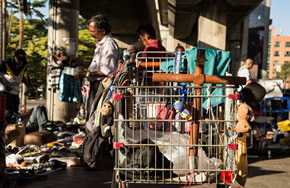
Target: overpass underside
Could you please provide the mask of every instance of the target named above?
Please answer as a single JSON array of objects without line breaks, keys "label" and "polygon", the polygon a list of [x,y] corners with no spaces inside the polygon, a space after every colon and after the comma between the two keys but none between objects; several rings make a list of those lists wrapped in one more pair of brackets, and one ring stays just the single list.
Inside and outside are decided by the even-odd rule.
[{"label": "overpass underside", "polygon": [[[143,23],[151,23],[155,28],[157,33],[157,37],[161,39],[164,45],[168,51],[173,51],[178,44],[183,45],[187,50],[194,46],[231,51],[232,65],[239,67],[241,59],[247,52],[247,37],[244,32],[249,28],[244,23],[250,12],[260,4],[263,0],[60,0],[50,0],[49,9],[48,49],[49,49],[48,60],[56,49],[64,49],[69,56],[77,56],[78,42],[78,20],[79,14],[86,19],[88,19],[96,14],[101,13],[107,16],[112,28],[112,35],[116,38],[120,48],[127,48],[128,44],[135,44],[139,45],[136,30],[139,25]],[[60,94],[58,90],[47,89],[47,106],[49,119],[55,121],[68,121],[76,115],[76,110],[72,111],[71,109],[77,109],[75,104],[60,102],[59,97]]]},{"label": "overpass underside", "polygon": [[[103,13],[108,17],[112,26],[112,35],[126,44],[130,44],[135,43],[137,39],[136,28],[141,24],[145,22],[150,23],[154,25],[161,39],[171,38],[176,41],[173,43],[181,43],[191,45],[226,50],[230,48],[228,42],[232,37],[235,40],[242,40],[243,22],[244,18],[263,1],[261,0],[155,0],[106,0],[82,0],[80,3],[80,13],[84,18],[88,19],[92,16],[98,13]],[[172,40],[168,40],[169,44],[165,44],[169,50],[174,50]]]}]

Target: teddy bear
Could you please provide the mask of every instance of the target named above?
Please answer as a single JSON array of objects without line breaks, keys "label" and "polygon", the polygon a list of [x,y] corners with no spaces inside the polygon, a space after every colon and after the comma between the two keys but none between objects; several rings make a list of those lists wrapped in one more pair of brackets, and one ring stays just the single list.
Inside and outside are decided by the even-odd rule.
[{"label": "teddy bear", "polygon": [[251,131],[251,127],[248,121],[253,121],[254,119],[254,115],[253,111],[251,107],[245,103],[241,103],[238,107],[237,115],[237,119],[238,121],[235,128],[233,129],[238,133],[244,133],[249,131],[250,129]]},{"label": "teddy bear", "polygon": [[111,126],[112,126],[114,121],[113,114],[113,105],[109,100],[105,100],[103,104],[100,111],[101,113],[101,133],[103,137],[110,137],[112,134]]}]

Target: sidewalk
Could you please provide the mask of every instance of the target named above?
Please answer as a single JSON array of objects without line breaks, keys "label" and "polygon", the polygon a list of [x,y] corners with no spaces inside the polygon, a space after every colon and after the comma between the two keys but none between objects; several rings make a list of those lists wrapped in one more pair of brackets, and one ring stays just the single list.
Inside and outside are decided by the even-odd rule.
[{"label": "sidewalk", "polygon": [[86,187],[84,188],[96,187],[109,188],[111,187],[112,173],[108,171],[87,171],[82,167],[69,167],[65,169],[61,169],[50,174],[48,176],[45,180],[33,180],[28,183],[29,184],[23,185],[18,185],[19,188],[67,188],[65,187],[72,188],[81,188]]},{"label": "sidewalk", "polygon": [[46,105],[46,100],[42,98],[38,98],[40,99],[35,99],[27,100],[27,105],[26,106],[27,110],[32,108],[37,105],[42,105],[40,104]]},{"label": "sidewalk", "polygon": [[[80,167],[67,167],[69,168],[59,170],[53,173],[49,174],[47,178],[43,180],[34,180],[25,185],[18,185],[17,188],[111,188],[112,176],[112,171],[88,171],[84,169],[86,168]],[[148,184],[141,184],[135,183],[137,184],[129,184],[129,188],[146,188],[150,187],[151,188],[182,188],[183,186],[182,184],[178,185],[172,185],[166,184],[164,185],[160,184],[156,185]],[[194,187],[196,186],[191,186]]]}]

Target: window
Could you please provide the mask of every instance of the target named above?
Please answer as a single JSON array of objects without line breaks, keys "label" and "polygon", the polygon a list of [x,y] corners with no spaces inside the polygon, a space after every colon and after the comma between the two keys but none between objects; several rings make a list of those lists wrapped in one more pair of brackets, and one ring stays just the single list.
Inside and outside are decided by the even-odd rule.
[{"label": "window", "polygon": [[285,42],[285,47],[290,47],[290,42]]},{"label": "window", "polygon": [[280,56],[280,52],[279,51],[275,51],[274,54],[274,56]]},{"label": "window", "polygon": [[274,45],[276,47],[280,47],[280,42],[275,42]]},{"label": "window", "polygon": [[286,57],[289,57],[290,55],[290,51],[286,51],[285,54]]}]

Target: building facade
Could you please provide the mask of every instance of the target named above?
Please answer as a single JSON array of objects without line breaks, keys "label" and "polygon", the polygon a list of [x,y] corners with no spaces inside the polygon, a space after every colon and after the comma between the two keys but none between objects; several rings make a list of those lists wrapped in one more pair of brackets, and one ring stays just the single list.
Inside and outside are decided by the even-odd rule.
[{"label": "building facade", "polygon": [[282,36],[278,33],[279,34],[275,34],[275,27],[271,26],[269,29],[269,46],[268,63],[268,73],[269,79],[283,79],[284,83],[284,88],[290,88],[289,79],[290,79],[290,75],[285,76],[287,77],[283,77],[281,76],[282,66],[285,64],[289,64],[290,67],[290,36]]}]

